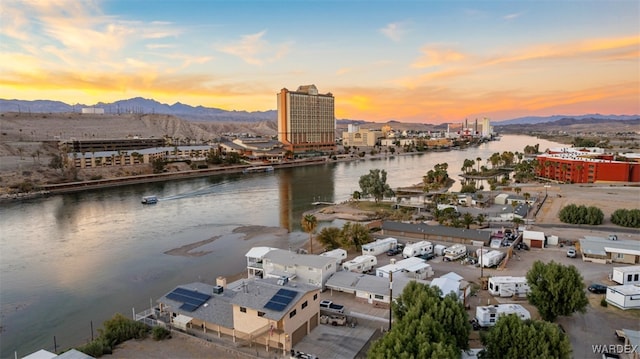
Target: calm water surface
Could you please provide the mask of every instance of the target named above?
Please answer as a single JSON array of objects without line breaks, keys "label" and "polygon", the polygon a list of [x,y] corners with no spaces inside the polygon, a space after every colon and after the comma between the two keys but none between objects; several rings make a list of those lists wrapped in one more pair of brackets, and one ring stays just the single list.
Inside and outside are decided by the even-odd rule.
[{"label": "calm water surface", "polygon": [[[0,308],[1,312],[0,353],[2,358],[20,357],[41,349],[54,350],[54,336],[59,350],[82,344],[90,340],[92,323],[95,336],[102,322],[117,313],[131,315],[133,307],[138,312],[177,285],[196,281],[215,282],[215,277],[234,275],[246,269],[245,253],[253,246],[300,247],[309,236],[298,228],[302,213],[312,208],[312,201],[344,201],[357,189],[359,178],[371,169],[385,169],[392,188],[420,183],[423,175],[437,163],[448,162],[450,176],[457,179],[464,159],[487,158],[495,152],[522,151],[525,145],[540,144],[540,150],[562,145],[526,136],[504,136],[499,140],[461,151],[429,153],[376,160],[351,162],[278,170],[273,173],[223,175],[204,178],[121,187],[0,205]],[[291,231],[291,236],[274,240],[263,236],[248,240],[232,232],[236,228],[250,225],[282,227]],[[168,250],[214,237],[220,238],[200,249],[212,252],[199,258],[163,254]],[[156,194],[161,200],[156,206],[140,205],[141,196]],[[460,189],[458,182],[452,190]]]}]

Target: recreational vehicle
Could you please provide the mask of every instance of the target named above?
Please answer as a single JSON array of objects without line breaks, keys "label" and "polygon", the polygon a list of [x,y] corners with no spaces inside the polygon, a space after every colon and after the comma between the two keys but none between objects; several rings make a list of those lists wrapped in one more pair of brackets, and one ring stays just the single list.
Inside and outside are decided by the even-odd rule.
[{"label": "recreational vehicle", "polygon": [[611,279],[616,282],[622,285],[631,284],[640,284],[640,266],[627,266],[625,267],[614,267],[612,273]]},{"label": "recreational vehicle", "polygon": [[480,265],[484,267],[495,267],[501,262],[505,255],[506,254],[502,252],[497,250],[493,250],[486,253],[483,253],[479,260]]},{"label": "recreational vehicle", "polygon": [[490,277],[488,281],[488,290],[493,296],[510,297],[514,296],[519,297],[525,297],[530,290],[527,282],[526,277],[502,276],[496,276],[494,277]]},{"label": "recreational vehicle", "polygon": [[462,258],[467,255],[467,249],[465,245],[461,244],[456,244],[452,246],[447,248],[444,252],[444,260],[447,261],[454,261],[458,259]]},{"label": "recreational vehicle", "polygon": [[407,244],[403,250],[403,258],[407,258],[421,255],[433,252],[433,246],[431,242],[427,241],[421,241],[411,244]]},{"label": "recreational vehicle", "polygon": [[344,271],[349,271],[358,273],[362,273],[367,272],[374,268],[377,263],[377,257],[370,255],[362,255],[356,257],[349,261],[343,263],[342,267]]},{"label": "recreational vehicle", "polygon": [[396,248],[398,242],[396,238],[388,237],[390,238],[381,239],[362,245],[362,255],[373,255],[375,256],[387,252],[388,250]]},{"label": "recreational vehicle", "polygon": [[336,264],[339,266],[347,257],[347,251],[343,249],[340,248],[332,250],[323,253],[319,255],[332,258],[336,258]]},{"label": "recreational vehicle", "polygon": [[434,254],[437,256],[443,256],[445,251],[447,247],[444,245],[438,244],[434,246]]},{"label": "recreational vehicle", "polygon": [[494,326],[498,319],[502,316],[511,314],[515,314],[522,320],[530,319],[531,317],[529,311],[525,309],[522,305],[516,304],[498,304],[500,305],[480,306],[476,307],[476,314],[475,321],[473,324],[475,328],[476,326],[483,327],[487,327]]}]

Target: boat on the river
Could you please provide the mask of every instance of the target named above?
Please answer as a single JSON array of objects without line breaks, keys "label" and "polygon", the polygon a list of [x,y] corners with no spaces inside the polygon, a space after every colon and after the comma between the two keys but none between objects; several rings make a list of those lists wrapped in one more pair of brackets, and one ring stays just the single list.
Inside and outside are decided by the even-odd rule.
[{"label": "boat on the river", "polygon": [[243,170],[243,173],[247,174],[248,173],[270,172],[274,171],[274,167],[272,166],[252,166],[254,167],[249,167]]},{"label": "boat on the river", "polygon": [[154,204],[158,202],[158,198],[155,196],[146,196],[142,198],[141,203],[144,204]]}]

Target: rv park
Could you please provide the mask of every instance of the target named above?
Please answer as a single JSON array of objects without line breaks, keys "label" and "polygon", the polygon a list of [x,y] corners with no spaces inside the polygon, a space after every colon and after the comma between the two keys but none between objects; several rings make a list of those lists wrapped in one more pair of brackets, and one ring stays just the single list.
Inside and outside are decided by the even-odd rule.
[{"label": "rv park", "polygon": [[[523,277],[535,261],[554,262],[577,267],[582,276],[586,287],[594,282],[610,286],[618,284],[611,280],[614,269],[625,265],[618,263],[595,263],[584,260],[579,249],[576,258],[567,257],[567,250],[586,236],[607,238],[612,233],[622,240],[640,244],[640,236],[636,230],[626,229],[610,224],[609,216],[617,208],[637,208],[639,187],[624,185],[597,184],[587,186],[581,185],[569,185],[533,186],[527,189],[530,193],[547,193],[547,199],[535,218],[528,218],[523,229],[558,237],[558,245],[548,245],[544,248],[514,249],[512,257],[498,267],[484,268],[463,260],[445,261],[441,254],[427,261],[433,274],[424,279],[429,282],[453,272],[469,284],[468,295],[462,299],[471,318],[475,317],[477,307],[504,304],[518,304],[523,306],[533,319],[540,319],[536,309],[522,296],[503,297],[491,294],[489,289],[481,289],[483,278],[504,276]],[[329,288],[320,293],[320,298],[344,306],[345,325],[320,324],[294,347],[295,351],[323,358],[365,357],[369,343],[389,329],[389,308],[354,299],[354,294]],[[593,345],[618,345],[622,343],[615,336],[616,331],[623,329],[640,330],[640,313],[638,309],[623,310],[611,305],[603,307],[600,302],[606,295],[587,292],[589,303],[586,313],[576,313],[571,316],[558,318],[557,322],[569,336],[575,358],[600,358],[601,354],[594,353]],[[269,355],[261,346],[246,347],[234,345],[227,340],[210,340],[200,343],[177,333],[174,338],[165,343],[159,343],[149,340],[127,342],[114,352],[114,358],[124,358],[141,355],[157,357],[170,357],[174,354],[186,353],[190,356],[209,356],[217,352],[226,357],[265,357]],[[605,224],[598,226],[571,226],[562,224],[557,218],[558,210],[569,203],[599,206],[605,214]],[[366,217],[366,213],[345,203],[317,209],[314,213],[323,220],[341,219],[354,221]],[[363,276],[376,275],[376,269],[404,260],[402,252],[391,256],[373,246],[368,246],[368,253],[375,253],[375,266]],[[366,255],[351,250],[345,254],[341,252],[336,254],[344,264]],[[392,236],[401,245],[420,242],[419,238],[398,236]],[[471,335],[470,348],[480,348],[479,331],[474,330]],[[391,236],[378,232],[374,238],[381,241]],[[430,241],[433,246],[439,245],[452,246],[453,243]],[[503,230],[500,224],[492,223],[492,229]],[[474,252],[475,247],[468,246],[469,252]],[[504,222],[504,227],[513,226],[508,222]],[[318,255],[323,250],[318,247]]]}]

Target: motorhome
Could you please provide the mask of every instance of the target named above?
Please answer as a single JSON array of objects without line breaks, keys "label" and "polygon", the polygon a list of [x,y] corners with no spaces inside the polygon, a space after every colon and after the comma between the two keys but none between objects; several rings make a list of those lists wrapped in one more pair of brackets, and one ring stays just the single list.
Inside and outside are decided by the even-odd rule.
[{"label": "motorhome", "polygon": [[444,260],[447,261],[454,261],[461,258],[465,257],[467,254],[467,249],[465,245],[461,244],[456,244],[450,247],[449,247],[445,250],[444,251]]},{"label": "motorhome", "polygon": [[431,242],[427,241],[421,241],[411,244],[407,244],[403,250],[403,258],[407,258],[421,255],[433,252],[433,246]]},{"label": "motorhome", "polygon": [[388,238],[376,240],[377,241],[372,242],[362,245],[362,255],[373,255],[375,256],[387,252],[388,250],[396,248],[398,242],[396,238],[388,237]]},{"label": "motorhome", "polygon": [[319,255],[332,258],[336,258],[336,264],[339,266],[347,257],[347,251],[343,249],[340,248],[332,250],[323,253]]},{"label": "motorhome", "polygon": [[370,255],[362,255],[356,257],[349,261],[344,262],[342,266],[343,270],[348,271],[359,273],[367,272],[374,268],[377,264],[377,257]]},{"label": "motorhome", "polygon": [[479,262],[480,266],[487,267],[487,268],[494,267],[498,266],[499,264],[505,256],[505,253],[497,250],[493,250],[486,253],[483,253],[481,257],[479,258]]},{"label": "motorhome", "polygon": [[506,297],[525,297],[530,290],[526,277],[504,276],[496,276],[494,277],[490,277],[488,281],[488,289],[489,293],[495,296]]},{"label": "motorhome", "polygon": [[502,316],[511,314],[515,314],[522,320],[530,319],[531,317],[529,311],[525,309],[522,305],[516,304],[498,304],[500,305],[480,306],[476,307],[476,314],[474,326],[485,327],[489,327],[494,326],[498,319]]}]

